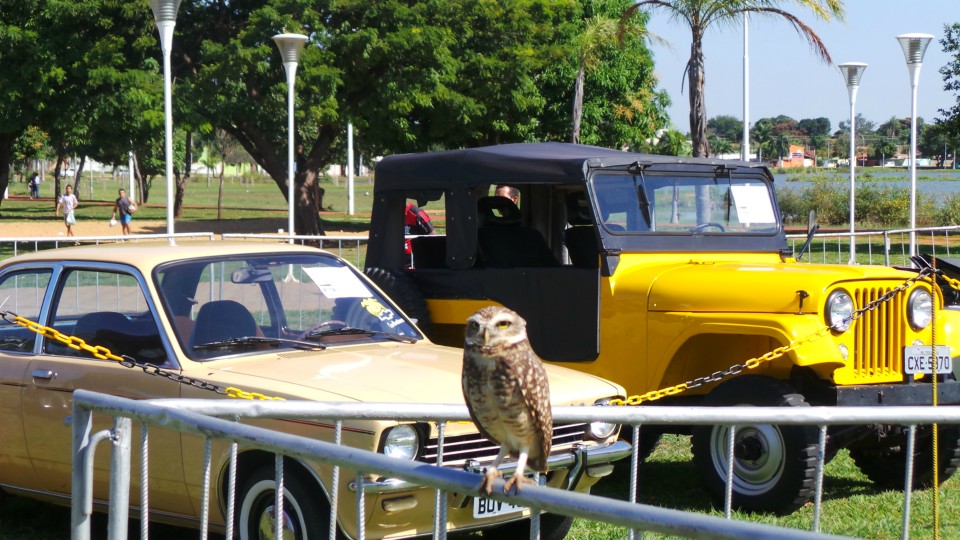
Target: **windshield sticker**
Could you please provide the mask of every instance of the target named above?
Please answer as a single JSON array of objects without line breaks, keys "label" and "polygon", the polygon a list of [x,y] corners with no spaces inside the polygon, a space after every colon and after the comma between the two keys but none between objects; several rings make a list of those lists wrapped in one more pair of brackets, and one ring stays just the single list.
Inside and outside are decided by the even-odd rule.
[{"label": "windshield sticker", "polygon": [[764,185],[730,185],[739,221],[743,224],[770,224],[776,222],[768,191]]},{"label": "windshield sticker", "polygon": [[373,295],[356,274],[347,267],[302,267],[303,271],[317,286],[324,296],[331,299],[349,297],[369,298]]},{"label": "windshield sticker", "polygon": [[375,298],[367,298],[361,301],[361,306],[365,308],[370,314],[376,317],[387,325],[391,329],[403,323],[402,319],[396,317],[394,311],[384,306]]}]

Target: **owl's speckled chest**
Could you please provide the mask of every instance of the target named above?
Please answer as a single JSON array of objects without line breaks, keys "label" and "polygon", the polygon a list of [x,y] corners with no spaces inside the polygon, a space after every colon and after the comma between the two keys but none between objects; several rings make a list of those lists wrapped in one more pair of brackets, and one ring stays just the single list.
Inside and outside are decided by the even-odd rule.
[{"label": "owl's speckled chest", "polygon": [[488,357],[474,350],[474,354],[468,354],[464,364],[463,385],[465,398],[478,421],[487,434],[497,442],[504,445],[513,453],[522,448],[530,448],[533,432],[529,409],[526,403],[521,389],[522,381],[508,362],[500,358]]}]

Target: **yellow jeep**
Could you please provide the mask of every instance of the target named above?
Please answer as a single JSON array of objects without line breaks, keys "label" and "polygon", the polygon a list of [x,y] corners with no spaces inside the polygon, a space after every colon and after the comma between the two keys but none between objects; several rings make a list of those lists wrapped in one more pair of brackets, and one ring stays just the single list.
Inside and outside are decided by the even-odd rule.
[{"label": "yellow jeep", "polygon": [[[647,155],[562,143],[530,143],[386,157],[377,166],[366,272],[438,343],[461,345],[466,318],[483,305],[500,304],[516,310],[527,320],[532,345],[543,359],[617,381],[633,396],[629,402],[655,405],[874,406],[931,404],[931,381],[937,377],[940,404],[960,404],[960,391],[950,350],[960,332],[960,312],[947,305],[918,270],[883,267],[800,264],[787,243],[770,171],[753,163]],[[736,430],[734,505],[744,510],[790,512],[813,495],[818,437],[816,427],[754,425]],[[906,468],[906,427],[876,426],[831,426],[827,456],[847,447],[859,468],[874,482],[902,490]],[[713,498],[723,501],[726,470],[727,427],[682,428],[692,435],[694,458]],[[409,200],[445,224],[445,234],[413,237],[404,253],[404,208]],[[945,481],[960,464],[960,429],[944,425],[939,434],[938,478]],[[934,475],[931,428],[918,428],[913,485],[931,485]],[[520,201],[494,195],[501,184],[518,189]],[[645,447],[650,450],[659,433],[644,432]]]}]

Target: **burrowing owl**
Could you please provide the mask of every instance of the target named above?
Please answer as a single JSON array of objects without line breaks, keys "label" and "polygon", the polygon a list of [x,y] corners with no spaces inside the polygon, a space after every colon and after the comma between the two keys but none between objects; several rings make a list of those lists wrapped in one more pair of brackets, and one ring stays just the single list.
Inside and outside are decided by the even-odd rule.
[{"label": "burrowing owl", "polygon": [[526,465],[536,471],[546,472],[552,437],[552,417],[547,376],[540,359],[532,349],[527,337],[524,319],[509,309],[491,306],[480,310],[467,319],[462,376],[462,390],[470,415],[482,435],[500,445],[499,453],[486,472],[480,489],[491,493],[494,479],[501,474],[496,468],[506,456],[513,455],[517,457],[517,470],[504,486],[505,492],[514,486],[519,491]]}]

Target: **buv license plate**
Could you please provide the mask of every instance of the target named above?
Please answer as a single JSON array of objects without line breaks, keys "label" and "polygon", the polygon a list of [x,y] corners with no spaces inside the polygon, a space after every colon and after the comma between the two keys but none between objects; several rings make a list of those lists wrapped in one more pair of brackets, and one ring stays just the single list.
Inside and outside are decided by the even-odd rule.
[{"label": "buv license plate", "polygon": [[[908,346],[904,348],[904,369],[906,373],[911,374],[924,373],[929,374],[933,372],[933,354],[932,347],[928,346]],[[951,350],[949,346],[936,346],[936,373],[941,374],[952,372],[952,367]]]},{"label": "buv license plate", "polygon": [[491,499],[475,497],[473,504],[473,514],[474,518],[486,518],[520,512],[525,508],[523,507]]}]

